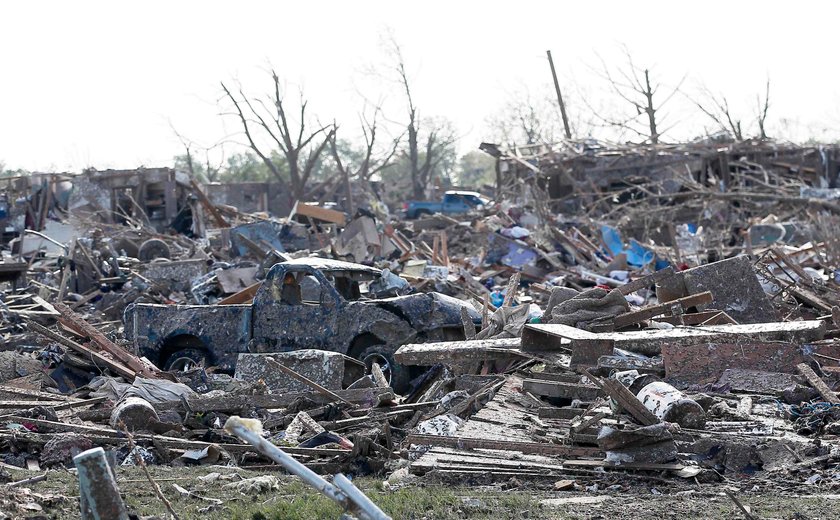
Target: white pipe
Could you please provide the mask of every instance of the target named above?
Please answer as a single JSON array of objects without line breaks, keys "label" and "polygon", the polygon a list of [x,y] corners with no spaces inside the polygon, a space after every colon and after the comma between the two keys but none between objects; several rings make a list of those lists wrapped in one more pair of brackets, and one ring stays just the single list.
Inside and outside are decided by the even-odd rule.
[{"label": "white pipe", "polygon": [[336,485],[330,483],[276,446],[262,438],[260,434],[248,427],[242,419],[236,416],[231,416],[226,422],[224,429],[252,445],[262,454],[281,465],[285,469],[301,478],[304,482],[334,501],[346,510],[353,510],[359,513],[362,520],[393,520],[374,504],[343,475],[335,475]]}]

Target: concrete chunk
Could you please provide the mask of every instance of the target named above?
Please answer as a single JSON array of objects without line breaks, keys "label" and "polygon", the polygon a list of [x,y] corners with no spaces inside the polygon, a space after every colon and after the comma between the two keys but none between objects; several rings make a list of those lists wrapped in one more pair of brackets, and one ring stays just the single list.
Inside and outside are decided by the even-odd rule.
[{"label": "concrete chunk", "polygon": [[783,390],[804,383],[802,378],[790,373],[772,372],[744,369],[726,369],[721,376],[718,382],[718,385],[730,387],[730,391],[782,396]]},{"label": "concrete chunk", "polygon": [[677,386],[685,385],[714,383],[721,377],[726,369],[743,369],[772,372],[796,373],[797,364],[807,361],[807,356],[815,352],[833,357],[840,355],[840,347],[829,345],[807,345],[779,342],[771,342],[763,343],[758,341],[749,343],[708,342],[694,345],[663,345],[662,356],[666,372],[666,380]]},{"label": "concrete chunk", "polygon": [[710,308],[724,311],[739,323],[743,324],[769,322],[778,320],[779,316],[761,287],[749,258],[745,256],[739,256],[690,269],[681,273],[688,294],[693,294],[710,291],[715,299],[712,303],[697,306],[701,311]]},{"label": "concrete chunk", "polygon": [[313,389],[272,367],[265,361],[265,357],[271,357],[276,361],[324,387],[331,390],[341,390],[345,372],[345,361],[348,357],[340,353],[317,350],[301,350],[293,352],[261,354],[239,354],[234,378],[250,381],[262,379],[270,390],[295,392],[310,391]]}]

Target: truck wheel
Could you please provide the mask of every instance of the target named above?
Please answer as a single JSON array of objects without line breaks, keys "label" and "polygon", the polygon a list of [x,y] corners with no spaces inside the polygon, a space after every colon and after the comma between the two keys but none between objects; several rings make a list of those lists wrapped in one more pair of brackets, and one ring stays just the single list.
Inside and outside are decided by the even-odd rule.
[{"label": "truck wheel", "polygon": [[147,262],[157,258],[162,258],[171,259],[171,252],[167,243],[159,239],[152,238],[144,242],[139,246],[137,259]]},{"label": "truck wheel", "polygon": [[187,371],[198,366],[202,366],[206,364],[206,354],[204,351],[197,349],[185,349],[174,352],[168,359],[165,365],[164,369],[168,371]]},{"label": "truck wheel", "polygon": [[424,217],[427,216],[431,216],[432,212],[428,210],[422,209],[416,212],[415,218],[419,219]]},{"label": "truck wheel", "polygon": [[397,348],[381,344],[376,344],[365,348],[357,358],[365,363],[368,374],[373,363],[377,363],[393,389],[398,393],[402,393],[408,390],[410,381],[411,380],[408,368],[399,364],[394,361],[393,354]]}]

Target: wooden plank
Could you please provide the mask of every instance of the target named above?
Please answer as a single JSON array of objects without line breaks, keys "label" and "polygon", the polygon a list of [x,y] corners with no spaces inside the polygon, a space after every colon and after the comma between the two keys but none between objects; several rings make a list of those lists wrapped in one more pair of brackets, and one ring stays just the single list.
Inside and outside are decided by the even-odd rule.
[{"label": "wooden plank", "polygon": [[344,226],[346,223],[346,217],[342,212],[325,208],[310,204],[303,203],[298,201],[295,205],[290,216],[300,215],[328,222],[334,223],[340,226]]},{"label": "wooden plank", "polygon": [[62,268],[62,275],[60,280],[59,289],[56,298],[56,302],[62,302],[66,294],[71,272],[71,265],[73,264],[75,253],[77,240],[75,237],[71,242],[66,259],[65,264]]},{"label": "wooden plank", "polygon": [[[817,320],[778,322],[734,325],[730,324],[699,327],[677,327],[667,330],[648,330],[600,333],[596,334],[560,324],[526,324],[523,331],[522,350],[551,350],[542,347],[548,343],[541,343],[540,337],[552,337],[564,339],[612,339],[615,343],[615,347],[650,355],[658,355],[663,344],[678,346],[712,342],[738,343],[743,342],[775,342],[782,341],[803,343],[817,341],[825,336],[826,322]],[[537,339],[529,341],[529,337]]]},{"label": "wooden plank", "polygon": [[695,313],[686,314],[678,316],[657,316],[654,321],[669,323],[673,325],[697,325],[704,324],[709,325],[728,324],[736,324],[736,322],[730,318],[723,312],[716,310],[708,310]]},{"label": "wooden plank", "polygon": [[805,363],[801,363],[797,365],[797,371],[808,380],[812,387],[814,387],[825,401],[834,404],[840,403],[840,400],[837,396],[817,374]]},{"label": "wooden plank", "polygon": [[677,463],[623,463],[619,464],[607,462],[603,460],[564,460],[563,465],[569,467],[601,467],[607,469],[638,470],[663,471],[664,470],[678,471],[684,469],[684,465]]},{"label": "wooden plank", "polygon": [[18,395],[28,397],[34,400],[40,400],[64,402],[77,402],[80,400],[62,395],[39,391],[38,390],[24,389],[2,384],[0,384],[0,394],[4,394]]},{"label": "wooden plank", "polygon": [[571,420],[583,414],[586,410],[582,408],[574,408],[540,407],[538,410],[538,417],[542,419],[558,419]]},{"label": "wooden plank", "polygon": [[62,314],[58,322],[81,336],[89,338],[91,343],[101,350],[108,353],[122,364],[133,370],[136,374],[151,378],[161,378],[161,373],[155,366],[151,369],[136,356],[115,344],[101,332],[86,321],[74,311],[62,303],[57,302],[54,307]]},{"label": "wooden plank", "polygon": [[[53,401],[16,401],[16,403],[25,403],[25,406],[4,406],[0,405],[0,408],[24,409],[39,406],[47,407],[55,411],[77,408],[96,404],[104,401],[108,399],[107,397],[99,397],[73,402],[57,403]],[[0,416],[0,420],[15,415],[11,413],[6,415]],[[11,402],[7,401],[2,404],[11,404]]]},{"label": "wooden plank", "polygon": [[32,300],[37,304],[43,308],[48,314],[58,316],[59,312],[53,307],[53,305],[48,302],[37,295],[32,295]]},{"label": "wooden plank", "polygon": [[503,339],[495,339],[473,340],[402,345],[395,353],[394,357],[397,362],[404,365],[431,365],[441,362],[448,362],[480,361],[500,359],[509,359],[513,357],[529,357],[519,350],[520,338],[505,338]]},{"label": "wooden plank", "polygon": [[104,356],[97,352],[57,333],[32,321],[27,321],[27,327],[32,330],[77,352],[87,359],[89,359],[99,366],[105,367],[117,374],[132,380],[136,377],[136,372],[118,361]]},{"label": "wooden plank", "polygon": [[230,224],[226,221],[214,204],[210,200],[194,179],[191,179],[190,181],[193,192],[198,197],[201,204],[211,215],[219,228],[229,228]]},{"label": "wooden plank", "polygon": [[467,438],[463,437],[414,434],[410,434],[405,442],[409,444],[441,446],[464,449],[482,449],[512,451],[516,451],[527,454],[532,453],[547,455],[552,455],[576,457],[598,457],[603,455],[602,451],[596,448],[564,445],[548,443],[522,442]]},{"label": "wooden plank", "polygon": [[579,374],[569,372],[563,373],[537,372],[531,370],[528,374],[530,379],[565,382],[570,383],[579,383],[581,378]]},{"label": "wooden plank", "polygon": [[[280,394],[273,394],[238,396],[225,396],[213,398],[198,398],[186,400],[186,405],[194,412],[229,411],[236,411],[249,407],[276,409],[288,407],[298,399],[307,398],[318,404],[329,403],[330,399],[316,392],[289,392]],[[353,403],[374,406],[381,400],[394,399],[393,389],[387,388],[367,388],[365,389],[343,390],[334,392],[344,399]],[[181,401],[169,401],[152,405],[158,410],[184,409],[185,404]]]},{"label": "wooden plank", "polygon": [[[134,441],[152,442],[165,448],[173,450],[202,449],[212,445],[231,453],[257,452],[251,444],[214,443],[156,435],[134,433]],[[315,458],[323,457],[346,456],[351,454],[352,450],[326,448],[304,448],[283,446],[284,452],[294,455]],[[92,430],[85,430],[85,436],[96,445],[123,445],[126,441],[124,432],[106,428],[102,428],[99,435]],[[10,432],[0,432],[0,438],[10,440],[14,439],[41,444],[45,444],[53,439],[62,438],[63,433]],[[44,428],[59,430],[58,425],[65,424],[48,421],[17,418],[32,423],[39,422]],[[54,423],[49,426],[44,423]]]},{"label": "wooden plank", "polygon": [[252,301],[259,289],[262,285],[263,281],[259,281],[244,289],[217,302],[217,305],[221,305],[244,304]]},{"label": "wooden plank", "polygon": [[586,401],[590,401],[596,398],[599,392],[598,386],[593,385],[552,381],[545,381],[533,379],[525,379],[523,382],[523,390],[539,396],[553,397],[575,399],[580,399]]},{"label": "wooden plank", "polygon": [[598,385],[608,395],[612,398],[626,411],[641,424],[646,426],[660,423],[660,421],[653,413],[646,408],[642,402],[619,381],[612,379],[601,379],[584,370],[587,377]]},{"label": "wooden plank", "polygon": [[55,401],[38,401],[16,400],[12,401],[6,400],[0,400],[0,409],[22,409],[34,407],[49,407],[55,405]]},{"label": "wooden plank", "polygon": [[676,306],[682,310],[699,305],[712,303],[713,299],[711,292],[707,291],[660,304],[646,307],[636,311],[625,313],[615,317],[613,321],[615,328],[622,328],[659,315],[664,314],[672,310]]}]

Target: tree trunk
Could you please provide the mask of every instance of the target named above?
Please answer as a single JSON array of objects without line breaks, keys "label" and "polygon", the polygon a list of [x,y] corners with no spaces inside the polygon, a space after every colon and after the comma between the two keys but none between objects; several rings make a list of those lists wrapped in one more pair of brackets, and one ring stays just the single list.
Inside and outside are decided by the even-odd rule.
[{"label": "tree trunk", "polygon": [[652,144],[658,144],[659,136],[657,130],[655,116],[655,110],[653,104],[653,94],[649,79],[649,72],[646,68],[644,72],[646,87],[645,95],[647,102],[646,112],[649,120],[650,138]]}]

